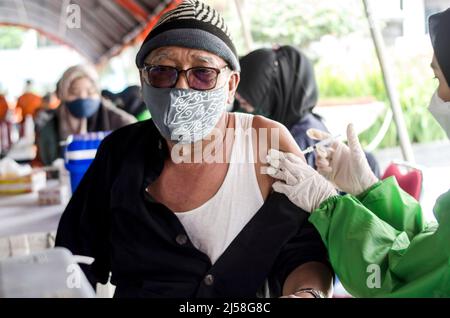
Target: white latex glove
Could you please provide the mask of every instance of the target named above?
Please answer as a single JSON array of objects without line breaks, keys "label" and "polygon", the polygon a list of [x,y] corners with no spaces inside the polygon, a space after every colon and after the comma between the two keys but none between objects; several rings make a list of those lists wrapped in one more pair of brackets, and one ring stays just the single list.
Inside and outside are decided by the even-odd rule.
[{"label": "white latex glove", "polygon": [[[316,162],[317,170],[331,182],[335,184],[338,189],[353,195],[359,195],[378,181],[377,177],[373,173],[367,161],[365,154],[362,149],[357,135],[352,124],[348,124],[347,133],[348,146],[340,141],[336,141],[327,147],[319,147],[316,151]],[[330,136],[328,133],[314,129],[309,129],[307,133],[309,137],[318,140],[326,139]]]},{"label": "white latex glove", "polygon": [[267,161],[271,165],[267,170],[269,175],[276,179],[281,180],[274,183],[272,188],[276,191],[285,194],[293,203],[307,212],[311,212],[318,208],[322,202],[331,197],[338,195],[332,184],[311,167],[302,159],[291,153],[285,153],[272,149],[268,152]]}]

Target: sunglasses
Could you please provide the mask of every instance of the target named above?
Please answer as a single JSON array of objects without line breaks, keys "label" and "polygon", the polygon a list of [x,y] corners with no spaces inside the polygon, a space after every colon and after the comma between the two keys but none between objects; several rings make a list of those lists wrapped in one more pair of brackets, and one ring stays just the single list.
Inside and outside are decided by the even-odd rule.
[{"label": "sunglasses", "polygon": [[225,66],[220,69],[208,67],[194,67],[184,70],[180,70],[174,67],[159,65],[145,65],[142,71],[144,81],[148,84],[156,88],[171,88],[175,87],[179,79],[180,73],[184,73],[189,87],[192,89],[201,91],[210,90],[215,88],[219,74],[229,66]]}]

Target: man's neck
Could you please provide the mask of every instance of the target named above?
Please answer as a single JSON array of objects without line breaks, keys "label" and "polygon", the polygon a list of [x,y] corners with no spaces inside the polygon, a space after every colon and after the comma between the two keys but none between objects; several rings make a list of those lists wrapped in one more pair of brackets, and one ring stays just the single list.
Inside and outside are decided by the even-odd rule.
[{"label": "man's neck", "polygon": [[[209,162],[211,156],[217,155],[214,150],[220,150],[221,154],[226,154],[228,143],[225,142],[227,129],[230,125],[231,115],[227,112],[225,112],[220,119],[214,130],[214,137],[208,136],[198,142],[181,146],[169,140],[166,140],[171,157],[170,160],[171,163],[179,163],[179,158],[173,158],[173,156],[179,155],[183,156],[184,162],[205,164]],[[221,158],[219,153],[219,159]]]}]

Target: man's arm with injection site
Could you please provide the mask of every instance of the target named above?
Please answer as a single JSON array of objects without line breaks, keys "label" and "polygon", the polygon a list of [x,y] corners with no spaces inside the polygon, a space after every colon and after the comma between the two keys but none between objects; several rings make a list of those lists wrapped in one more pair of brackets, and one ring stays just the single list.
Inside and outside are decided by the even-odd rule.
[{"label": "man's arm with injection site", "polygon": [[[295,293],[300,290],[313,289],[319,292],[322,296],[328,297],[332,295],[333,273],[329,264],[326,250],[317,232],[312,225],[309,224],[287,245],[280,258],[286,258],[286,262],[298,262],[299,266],[291,266],[283,283],[282,292],[282,296],[295,297],[315,297],[311,294],[306,292]],[[268,129],[267,139],[267,147],[259,147],[261,152],[259,155],[262,160],[262,165],[266,164],[267,149],[273,146],[272,141],[278,137],[278,148],[282,151],[290,152],[303,157],[300,149],[286,127],[279,123],[260,116],[254,116],[254,127],[257,128],[263,127]],[[300,254],[311,256],[310,260],[302,259],[298,258]],[[270,177],[270,184],[274,183],[274,179]],[[299,209],[298,214],[303,213]],[[263,148],[266,148],[265,153]]]}]

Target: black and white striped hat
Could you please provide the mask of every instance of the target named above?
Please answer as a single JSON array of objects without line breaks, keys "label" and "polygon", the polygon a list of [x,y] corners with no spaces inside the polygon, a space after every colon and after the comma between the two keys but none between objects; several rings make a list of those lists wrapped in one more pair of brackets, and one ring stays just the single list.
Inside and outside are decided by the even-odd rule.
[{"label": "black and white striped hat", "polygon": [[227,26],[224,20],[217,11],[202,2],[195,0],[184,0],[179,6],[163,15],[156,25],[146,38],[143,43],[136,57],[136,63],[139,69],[143,67],[145,59],[151,51],[157,48],[165,46],[178,46],[207,51],[217,55],[225,60],[233,70],[240,71],[238,56]]}]

